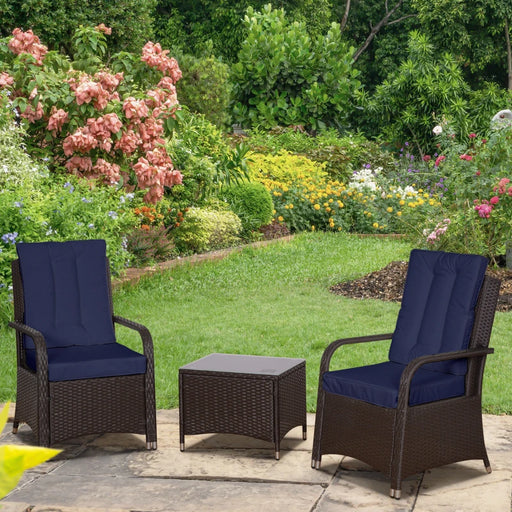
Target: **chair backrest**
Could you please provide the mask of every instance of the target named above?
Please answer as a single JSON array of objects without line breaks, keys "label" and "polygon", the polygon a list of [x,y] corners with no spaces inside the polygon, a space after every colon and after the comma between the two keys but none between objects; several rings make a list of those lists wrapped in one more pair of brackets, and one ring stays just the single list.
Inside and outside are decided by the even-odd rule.
[{"label": "chair backrest", "polygon": [[[411,253],[401,306],[389,353],[389,360],[407,365],[414,358],[424,355],[467,349],[471,334],[475,315],[475,309],[487,266],[487,259],[481,256],[434,251],[414,250]],[[466,373],[467,365],[465,360],[452,361],[427,365],[428,369],[462,375]]]},{"label": "chair backrest", "polygon": [[[115,342],[106,254],[106,245],[104,240],[86,240],[80,241],[29,243],[18,244],[17,248],[23,292],[24,310],[24,323],[42,332],[49,348],[77,345],[88,345]],[[26,349],[34,348],[33,341],[25,336],[24,345]]]}]

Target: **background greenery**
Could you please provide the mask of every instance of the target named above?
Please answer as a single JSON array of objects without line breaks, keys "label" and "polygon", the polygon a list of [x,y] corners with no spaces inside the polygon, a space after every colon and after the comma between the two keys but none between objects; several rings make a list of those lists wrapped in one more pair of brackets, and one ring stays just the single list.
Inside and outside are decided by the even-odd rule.
[{"label": "background greenery", "polygon": [[[247,248],[222,260],[193,266],[185,265],[142,279],[137,286],[125,285],[114,292],[115,309],[118,314],[146,324],[152,333],[155,345],[157,403],[159,408],[176,407],[178,403],[178,367],[213,352],[220,352],[305,358],[307,362],[307,400],[309,412],[315,409],[320,356],[329,342],[341,337],[392,332],[400,304],[373,300],[354,300],[330,293],[329,286],[358,277],[381,268],[391,261],[407,259],[411,246],[407,241],[331,233],[311,233],[296,236],[292,241],[256,249]],[[512,385],[508,376],[512,368],[512,350],[507,340],[512,324],[512,316],[498,312],[491,342],[497,353],[488,357],[483,390],[484,411],[494,413],[512,413]],[[388,342],[341,350],[335,363],[339,368],[380,361],[387,356]],[[0,367],[0,401],[15,398],[15,365],[5,364]],[[1,331],[0,357],[4,361],[13,361],[15,356],[13,331],[4,327]],[[118,330],[119,338],[134,348],[139,348],[140,341],[127,330]]]}]

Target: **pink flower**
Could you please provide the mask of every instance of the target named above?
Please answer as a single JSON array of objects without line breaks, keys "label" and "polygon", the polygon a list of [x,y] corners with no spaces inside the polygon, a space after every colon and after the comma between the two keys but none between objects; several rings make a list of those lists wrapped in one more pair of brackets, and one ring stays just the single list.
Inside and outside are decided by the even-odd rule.
[{"label": "pink flower", "polygon": [[107,35],[110,35],[112,31],[112,29],[108,27],[106,27],[104,23],[102,23],[97,26],[94,28],[98,31],[103,33]]},{"label": "pink flower", "polygon": [[87,173],[92,171],[92,162],[90,157],[84,157],[74,156],[69,159],[65,164],[66,169],[71,173],[76,173],[74,174],[82,175],[82,173]]},{"label": "pink flower", "polygon": [[182,74],[177,62],[174,58],[169,58],[167,55],[170,50],[162,50],[162,49],[159,43],[155,44],[149,40],[142,50],[142,55],[141,60],[147,63],[149,67],[154,67],[172,79],[173,83],[175,83],[181,78]]},{"label": "pink flower", "polygon": [[52,132],[52,136],[56,137],[57,132],[61,131],[62,127],[68,120],[68,113],[61,109],[56,110],[55,105],[52,109],[52,113],[48,121],[47,129]]},{"label": "pink flower", "polygon": [[105,71],[100,71],[95,74],[94,77],[106,91],[113,93],[120,83],[124,78],[123,72],[117,73],[114,75]]},{"label": "pink flower", "polygon": [[447,158],[445,157],[447,156],[441,155],[440,156],[439,155],[435,161],[435,166],[438,167],[441,162]]},{"label": "pink flower", "polygon": [[1,73],[0,74],[0,88],[6,87],[12,85],[14,82],[14,78],[10,76],[7,72],[3,72]]},{"label": "pink flower", "polygon": [[128,97],[123,104],[123,109],[127,118],[130,119],[139,120],[148,116],[149,114],[149,110],[147,106],[143,100],[137,100],[132,97]]},{"label": "pink flower", "polygon": [[483,199],[482,204],[476,204],[474,208],[478,213],[478,215],[482,218],[489,218],[492,211],[493,207],[488,201],[484,200]]},{"label": "pink flower", "polygon": [[139,135],[130,129],[122,134],[121,138],[117,141],[115,145],[115,149],[118,149],[124,153],[124,154],[129,155],[136,151],[137,148],[142,142]]},{"label": "pink flower", "polygon": [[42,66],[42,61],[48,50],[46,46],[40,44],[39,38],[33,34],[32,29],[25,32],[18,28],[15,28],[12,33],[14,37],[9,41],[8,46],[13,53],[17,55],[24,53],[30,54],[35,58],[37,65]]},{"label": "pink flower", "polygon": [[490,204],[492,205],[496,205],[499,201],[499,197],[497,196],[493,196],[490,200]]},{"label": "pink flower", "polygon": [[431,156],[429,155],[424,155],[422,159],[424,160],[422,161],[429,162],[431,160]]},{"label": "pink flower", "polygon": [[460,159],[467,160],[465,161],[470,161],[474,158],[470,155],[466,154],[462,154],[461,156],[460,154]]},{"label": "pink flower", "polygon": [[499,181],[498,186],[499,187],[494,187],[494,189],[498,188],[498,193],[501,194],[507,193],[506,192],[508,183],[510,183],[510,179],[506,178],[503,178]]},{"label": "pink flower", "polygon": [[479,170],[477,170],[475,174],[476,176],[480,176],[481,175],[481,171]]},{"label": "pink flower", "polygon": [[83,127],[78,129],[72,134],[66,137],[63,142],[63,148],[65,156],[71,156],[75,152],[87,153],[98,146],[98,142],[94,136],[89,133],[88,127]]},{"label": "pink flower", "polygon": [[42,118],[44,114],[43,108],[41,102],[38,102],[36,109],[37,110],[34,110],[31,104],[27,104],[25,111],[20,115],[25,118],[31,123],[33,123],[38,120]]},{"label": "pink flower", "polygon": [[470,133],[469,136],[470,139],[473,139],[477,137],[476,133]]},{"label": "pink flower", "polygon": [[120,179],[120,169],[119,165],[107,162],[104,159],[98,158],[95,165],[94,164],[93,170],[96,176],[102,179],[105,183],[112,184],[118,183]]}]

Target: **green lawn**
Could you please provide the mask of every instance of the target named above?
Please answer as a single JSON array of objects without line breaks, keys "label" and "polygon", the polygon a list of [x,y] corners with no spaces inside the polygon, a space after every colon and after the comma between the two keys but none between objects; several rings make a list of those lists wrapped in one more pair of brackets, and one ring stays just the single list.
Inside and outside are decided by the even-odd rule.
[{"label": "green lawn", "polygon": [[[205,262],[194,266],[184,265],[163,273],[142,279],[137,286],[125,285],[115,291],[114,300],[116,313],[144,324],[151,330],[155,345],[156,384],[157,404],[159,408],[177,407],[178,403],[178,368],[188,362],[213,352],[221,352],[306,358],[307,364],[307,384],[308,410],[315,410],[319,362],[323,350],[330,341],[341,337],[393,331],[399,304],[372,300],[354,300],[329,293],[329,286],[381,268],[392,260],[407,259],[411,248],[407,242],[395,239],[363,238],[341,234],[310,233],[296,236],[291,242],[279,242],[263,248],[247,248],[220,261]],[[484,384],[484,408],[489,413],[512,413],[512,384],[509,378],[512,367],[512,353],[507,334],[512,331],[512,314],[498,312],[491,342],[497,353],[489,357]],[[15,398],[14,335],[3,328],[0,349],[0,401]],[[376,362],[386,357],[388,342],[380,342],[370,346],[355,346],[339,351],[337,361],[340,367]],[[136,336],[122,327],[118,329],[119,338],[136,349],[139,345]]]}]

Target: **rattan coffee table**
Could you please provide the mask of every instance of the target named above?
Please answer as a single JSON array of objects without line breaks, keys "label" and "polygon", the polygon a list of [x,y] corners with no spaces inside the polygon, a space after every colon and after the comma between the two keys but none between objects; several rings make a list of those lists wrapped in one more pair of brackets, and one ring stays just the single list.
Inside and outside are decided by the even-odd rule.
[{"label": "rattan coffee table", "polygon": [[180,436],[180,450],[185,451],[185,435],[212,433],[224,433],[244,435],[274,443],[276,460],[280,458],[280,442],[289,430],[299,425],[303,426],[303,439],[306,439],[306,389],[305,360],[301,359],[225,354],[212,354],[179,368]]}]

